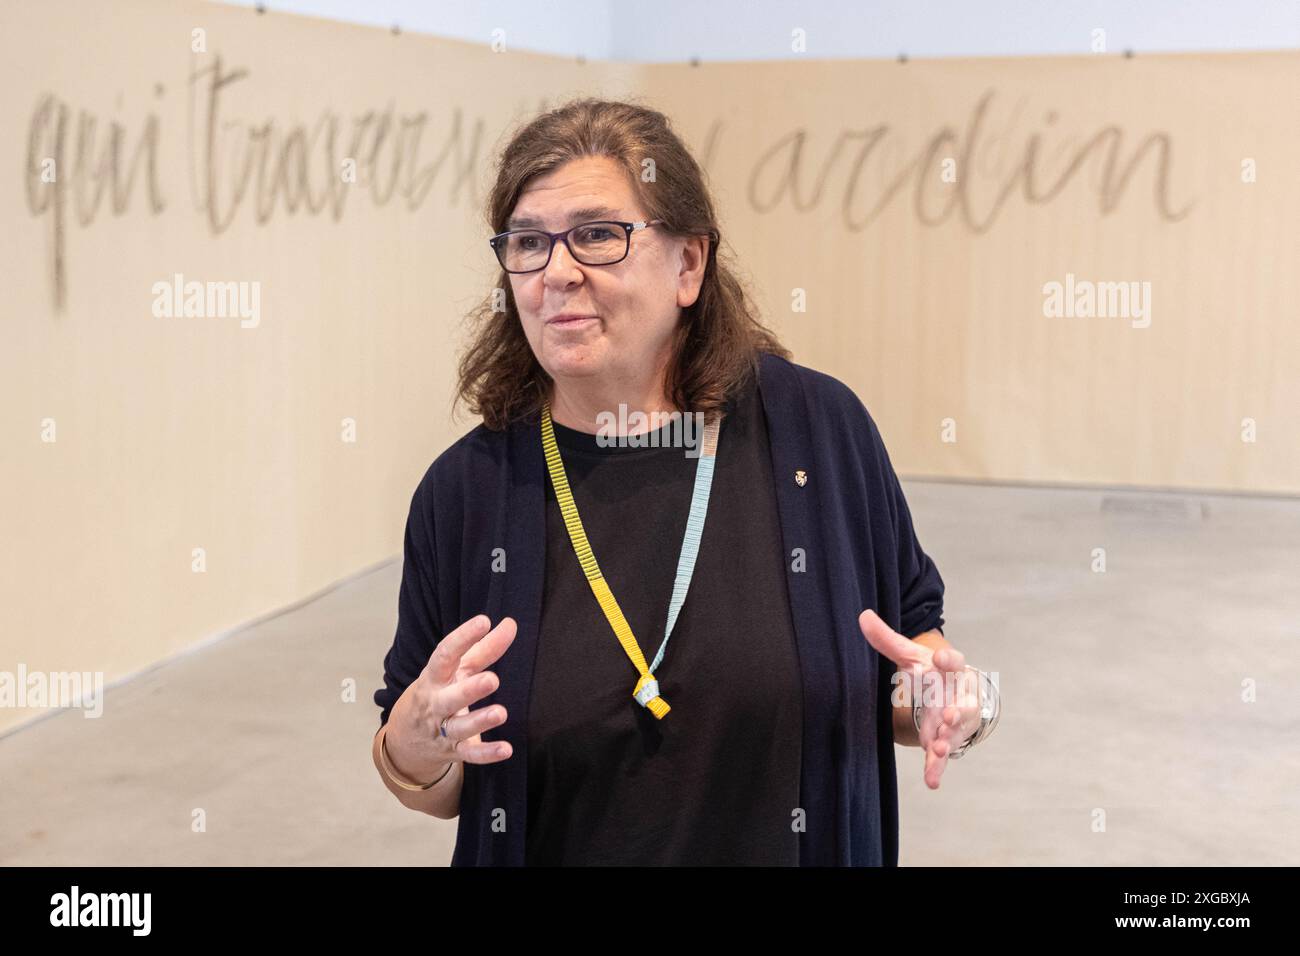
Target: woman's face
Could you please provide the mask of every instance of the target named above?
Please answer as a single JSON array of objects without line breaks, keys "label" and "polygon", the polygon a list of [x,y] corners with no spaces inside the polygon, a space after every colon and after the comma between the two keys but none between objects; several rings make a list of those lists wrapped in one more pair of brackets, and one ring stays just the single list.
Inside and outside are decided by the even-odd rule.
[{"label": "woman's face", "polygon": [[[707,240],[701,237],[672,237],[656,225],[633,232],[627,257],[615,264],[588,266],[575,261],[565,243],[557,241],[545,270],[509,276],[526,337],[540,364],[558,384],[593,378],[601,387],[638,386],[667,359],[670,340],[682,308],[693,304],[698,296],[706,262]],[[539,228],[553,233],[592,220],[642,221],[648,219],[621,167],[608,157],[582,157],[533,180],[520,196],[506,228]],[[567,313],[593,318],[560,324],[552,320]]]}]

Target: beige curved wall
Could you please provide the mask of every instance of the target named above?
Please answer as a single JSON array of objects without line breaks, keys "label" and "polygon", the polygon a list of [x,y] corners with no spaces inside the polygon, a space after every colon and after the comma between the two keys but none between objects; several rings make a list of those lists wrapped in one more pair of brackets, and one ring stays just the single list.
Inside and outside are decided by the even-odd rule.
[{"label": "beige curved wall", "polygon": [[[705,162],[722,203],[724,235],[750,274],[763,309],[803,362],[848,380],[874,411],[900,473],[1000,480],[1093,482],[1293,494],[1300,491],[1295,268],[1295,114],[1279,92],[1298,77],[1295,54],[870,63],[842,62],[636,67],[571,61],[208,4],[155,2],[114,6],[58,2],[0,7],[0,194],[4,345],[0,352],[0,671],[101,671],[110,682],[397,554],[410,493],[430,459],[474,422],[450,417],[450,387],[462,316],[494,279],[478,211],[495,145],[515,120],[572,94],[641,95],[669,112]],[[1038,132],[1042,181],[1055,179],[1094,134],[1114,127],[1121,167],[1147,138],[1160,137],[1121,190],[1090,153],[1053,198],[1027,201],[1016,186],[985,226],[972,227],[958,211],[984,217]],[[1151,320],[1045,317],[1042,286],[1067,277],[1151,283]],[[258,307],[217,317],[166,315],[159,285],[182,281],[241,284]],[[971,120],[985,95],[986,145],[964,155]],[[39,714],[34,708],[0,707],[0,730]],[[931,167],[914,165],[945,125]],[[1241,441],[1243,418],[1255,420],[1256,442]]]},{"label": "beige curved wall", "polygon": [[[802,357],[851,384],[876,415],[899,469],[911,475],[1006,481],[1088,483],[1284,494],[1300,493],[1300,278],[1300,178],[1293,172],[1300,118],[1300,53],[1247,54],[755,64],[654,67],[646,82],[704,151],[726,212],[729,237],[752,272],[764,305]],[[1052,312],[1044,286],[1071,283],[1077,308]],[[1085,282],[1106,294],[1088,314]],[[801,289],[806,311],[794,310]]]}]

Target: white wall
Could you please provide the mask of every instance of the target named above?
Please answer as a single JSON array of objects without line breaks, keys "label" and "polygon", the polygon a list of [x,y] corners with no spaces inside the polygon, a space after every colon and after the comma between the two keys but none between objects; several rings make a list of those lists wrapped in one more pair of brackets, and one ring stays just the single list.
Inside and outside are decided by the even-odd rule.
[{"label": "white wall", "polygon": [[658,3],[617,3],[614,27],[614,58],[642,61],[679,61],[695,56],[712,60],[791,59],[791,31],[797,27],[805,30],[809,58],[941,57],[1090,53],[1094,28],[1104,29],[1107,51],[1203,51],[1292,48],[1300,44],[1300,4],[1292,0],[839,0],[793,3],[788,0],[729,0],[707,3],[671,0]]},{"label": "white wall", "polygon": [[[300,14],[390,29],[395,24],[402,30],[489,44],[496,28],[504,29],[506,48],[599,59],[614,59],[612,34],[615,4],[585,0],[431,0],[266,0],[266,15]],[[252,8],[255,0],[218,0]]]},{"label": "white wall", "polygon": [[[695,56],[712,61],[791,58],[791,31],[798,26],[807,32],[807,56],[819,58],[939,57],[1061,54],[1090,52],[1094,29],[1104,29],[1108,51],[1205,51],[1279,49],[1300,47],[1300,2],[1291,0],[863,0],[526,0],[267,0],[268,14],[297,13],[387,28],[396,22],[402,29],[487,43],[496,27],[504,29],[508,47],[564,55],[646,62],[683,61]],[[254,0],[222,0],[252,7]]]}]

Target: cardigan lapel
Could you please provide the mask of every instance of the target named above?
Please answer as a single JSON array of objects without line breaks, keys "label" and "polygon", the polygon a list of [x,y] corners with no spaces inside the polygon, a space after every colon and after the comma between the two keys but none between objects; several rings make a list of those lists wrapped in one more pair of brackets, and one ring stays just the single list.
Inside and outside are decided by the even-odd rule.
[{"label": "cardigan lapel", "polygon": [[[803,728],[800,797],[807,828],[800,845],[800,866],[845,865],[847,848],[837,836],[848,830],[848,801],[844,798],[842,761],[845,748],[841,701],[841,668],[830,611],[831,604],[826,563],[828,553],[816,513],[825,478],[814,466],[812,438],[819,424],[813,419],[795,366],[765,352],[761,357],[759,387],[768,424],[773,473],[784,551],[783,555],[803,690]],[[802,555],[806,563],[802,571],[793,570],[796,554]]]},{"label": "cardigan lapel", "polygon": [[[527,724],[532,681],[538,646],[545,571],[545,462],[540,439],[540,421],[531,419],[510,425],[497,489],[477,489],[481,494],[497,493],[497,527],[491,548],[504,547],[505,572],[491,572],[485,611],[495,626],[507,615],[517,622],[517,637],[493,668],[501,681],[497,691],[479,706],[498,703],[507,708],[507,723],[483,734],[483,740],[507,740],[514,750],[508,760],[486,765],[467,765],[466,786],[472,780],[483,789],[464,804],[480,808],[481,819],[472,822],[479,865],[525,865],[527,809]],[[492,555],[484,554],[479,559],[490,562]]]}]

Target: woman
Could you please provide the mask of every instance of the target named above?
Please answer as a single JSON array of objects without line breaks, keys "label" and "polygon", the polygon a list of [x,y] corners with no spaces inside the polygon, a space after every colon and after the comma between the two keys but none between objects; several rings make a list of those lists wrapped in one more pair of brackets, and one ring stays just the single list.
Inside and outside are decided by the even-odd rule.
[{"label": "woman", "polygon": [[[893,742],[924,747],[926,784],[936,788],[949,756],[992,728],[971,670],[941,634],[943,582],[916,539],[904,498],[874,422],[850,388],[799,364],[753,316],[742,287],[718,257],[717,219],[701,171],[662,114],[632,104],[586,99],[540,115],[504,149],[487,213],[504,287],[481,307],[476,335],[460,366],[459,395],[484,421],[436,459],[414,493],[406,530],[398,628],[375,700],[383,711],[372,754],[383,780],[404,805],[460,822],[452,865],[658,864],[895,865],[897,861],[897,805]],[[960,679],[912,707],[913,688],[893,685],[895,671]]]}]

